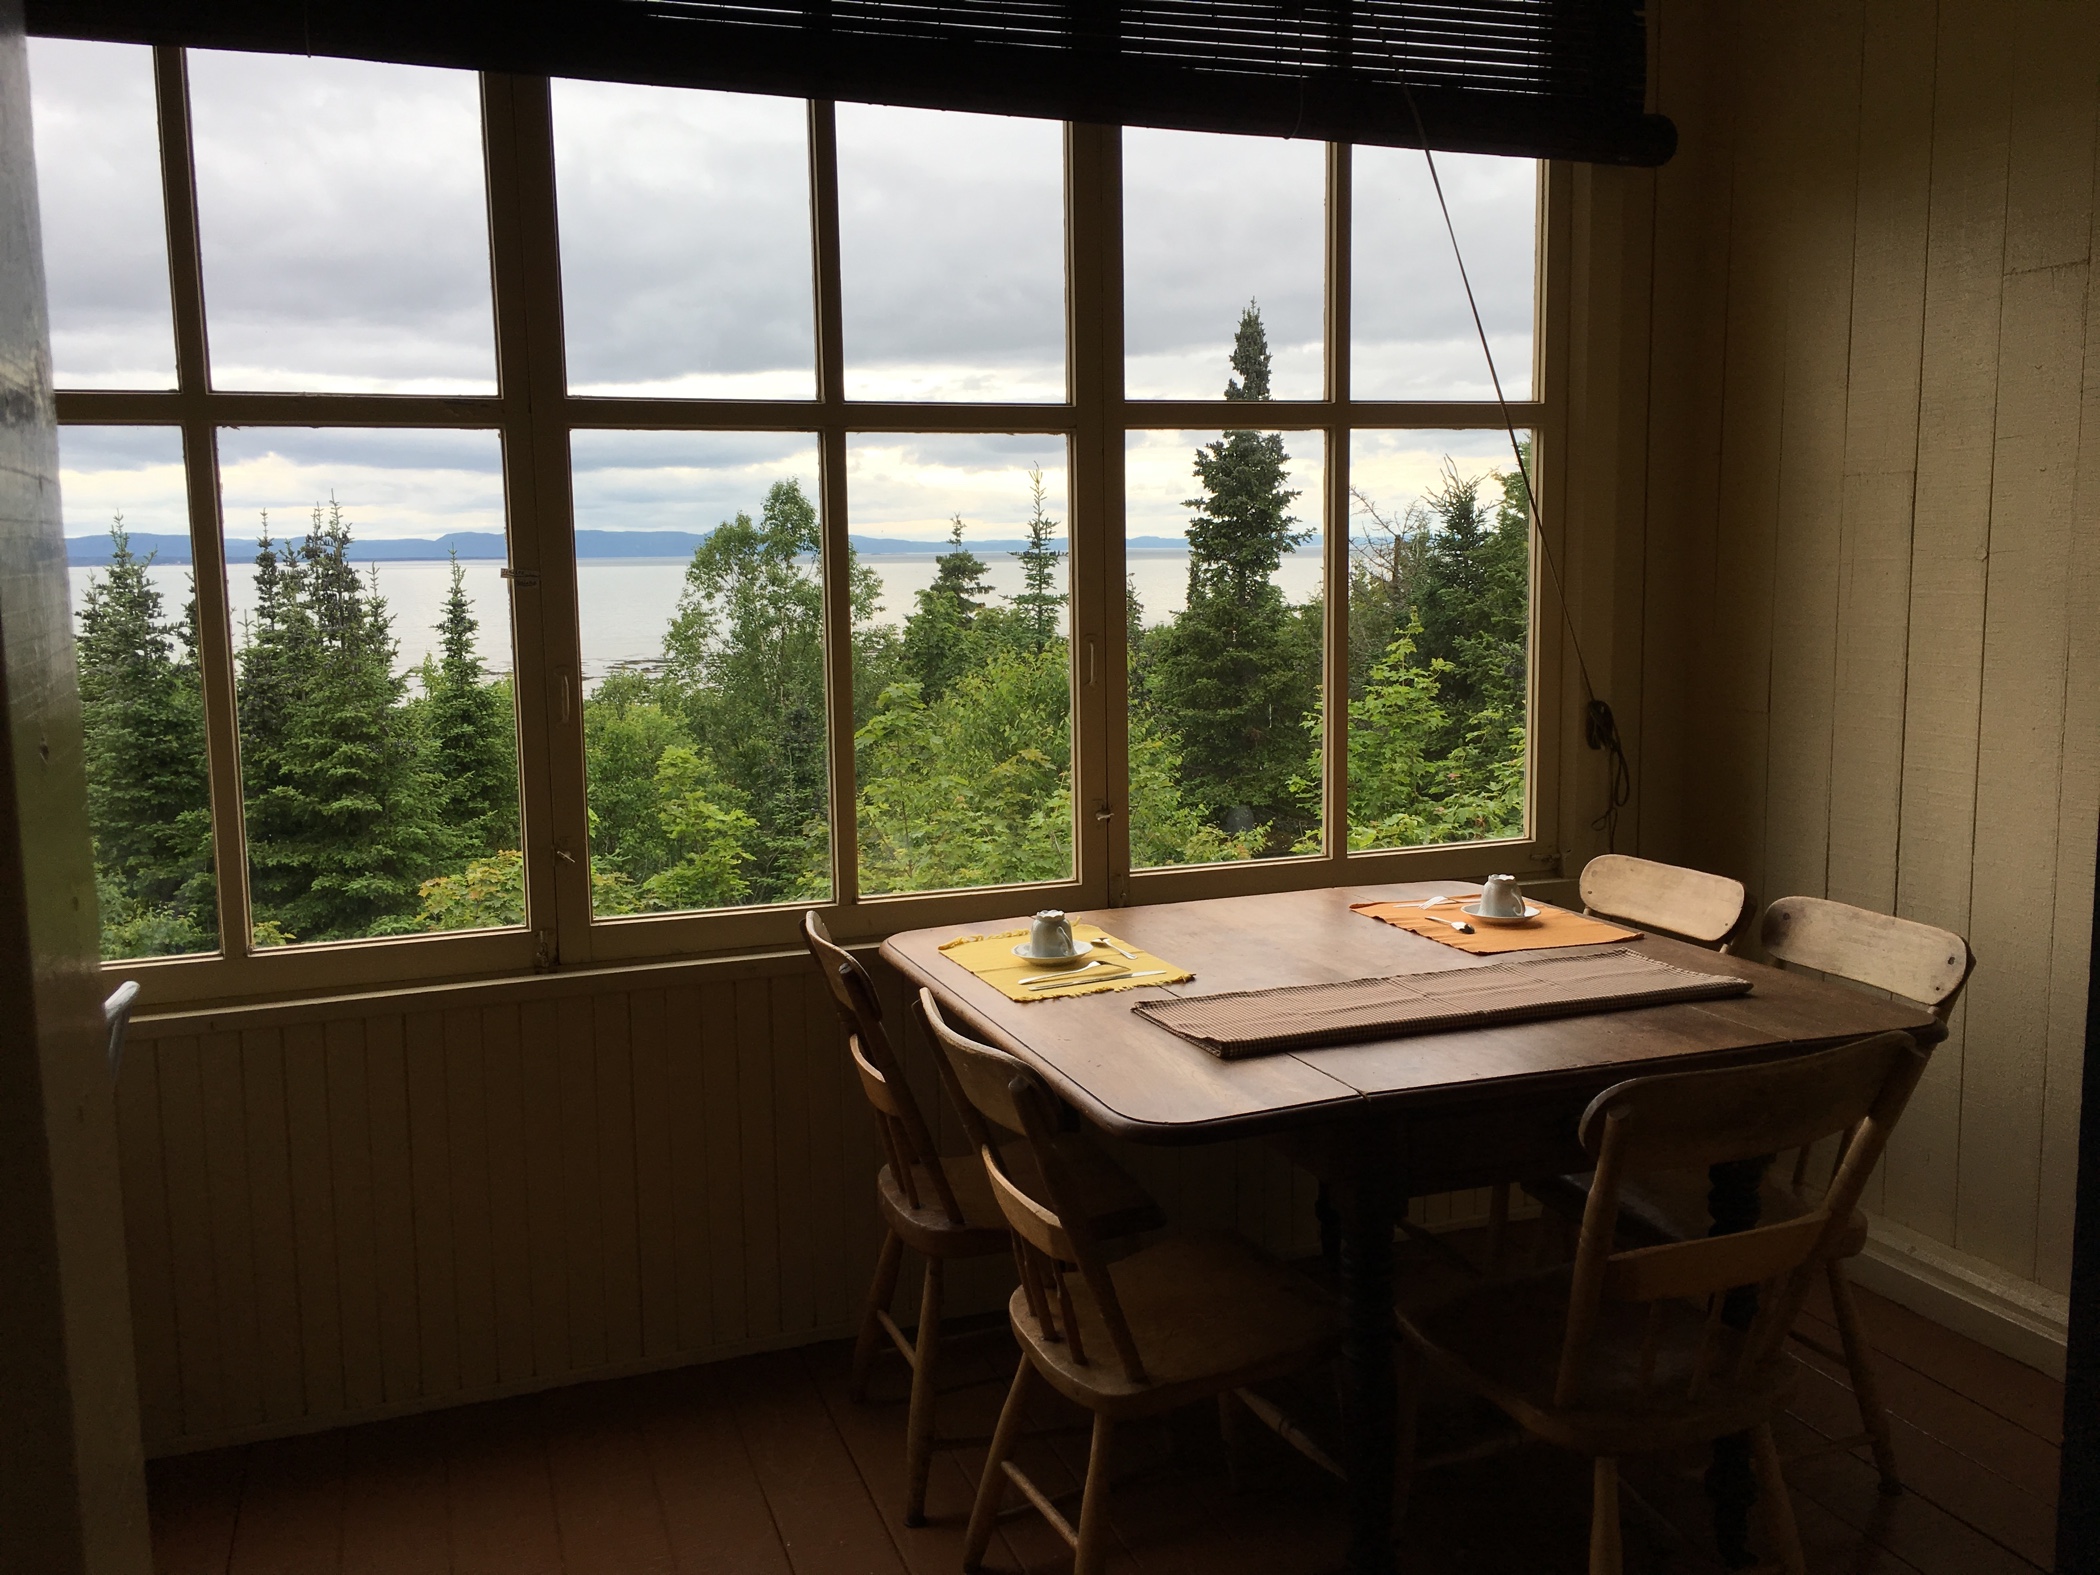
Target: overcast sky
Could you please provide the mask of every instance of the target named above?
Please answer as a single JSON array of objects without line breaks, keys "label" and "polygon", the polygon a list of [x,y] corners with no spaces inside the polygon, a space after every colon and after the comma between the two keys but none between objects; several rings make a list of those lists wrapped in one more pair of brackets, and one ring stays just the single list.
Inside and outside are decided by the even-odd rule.
[{"label": "overcast sky", "polygon": [[[221,388],[492,392],[494,357],[477,87],[471,74],[360,62],[191,52],[190,69],[212,373]],[[806,112],[795,100],[558,81],[553,96],[570,383],[579,391],[804,398],[814,392]],[[840,214],[849,397],[1058,400],[1064,384],[1061,129],[1049,122],[840,105]],[[1124,134],[1127,379],[1133,396],[1217,397],[1240,309],[1258,300],[1274,346],[1278,396],[1316,397],[1321,379],[1323,149],[1316,143],[1133,130]],[[173,373],[149,52],[139,47],[31,40],[32,87],[55,358],[61,387],[167,387]],[[247,431],[221,440],[228,534],[244,533],[261,508],[286,521],[334,492],[367,537],[501,528],[500,456],[493,434]],[[1360,148],[1355,155],[1355,393],[1371,397],[1482,398],[1489,384],[1419,154]],[[579,434],[574,449],[580,527],[701,529],[758,501],[778,475],[816,476],[807,437]],[[1026,512],[1026,466],[1041,463],[1063,520],[1064,446],[1058,438],[865,438],[850,445],[852,528],[870,534],[938,536],[956,511],[987,535],[1011,535]],[[1536,168],[1528,162],[1442,156],[1438,162],[1510,396],[1528,395]],[[119,506],[139,529],[169,528],[181,509],[173,436],[100,430],[63,444],[68,530],[99,530]],[[1130,531],[1172,535],[1183,527],[1194,434],[1142,434],[1130,440]],[[1356,479],[1399,501],[1433,482],[1444,450],[1492,452],[1495,436],[1411,434],[1360,440]],[[1292,437],[1302,518],[1318,520],[1318,445]]]}]

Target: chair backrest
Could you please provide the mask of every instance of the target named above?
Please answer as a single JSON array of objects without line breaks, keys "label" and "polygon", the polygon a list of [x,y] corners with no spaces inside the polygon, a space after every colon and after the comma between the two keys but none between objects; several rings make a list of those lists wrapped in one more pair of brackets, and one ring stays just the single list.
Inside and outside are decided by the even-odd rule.
[{"label": "chair backrest", "polygon": [[847,1032],[849,1051],[872,1109],[892,1175],[912,1209],[925,1207],[920,1185],[923,1178],[951,1224],[961,1228],[966,1219],[939,1160],[939,1153],[886,1032],[876,989],[862,964],[832,939],[815,910],[804,912],[802,931]]},{"label": "chair backrest", "polygon": [[1591,859],[1582,872],[1579,889],[1585,911],[1648,928],[1659,929],[1725,953],[1745,918],[1750,900],[1743,884],[1728,877],[1624,855],[1608,854]]},{"label": "chair backrest", "polygon": [[1821,898],[1793,895],[1772,902],[1762,921],[1761,944],[1775,961],[1849,979],[1928,1006],[1942,1022],[1950,1014],[1974,966],[1974,955],[1962,937],[1944,929]]},{"label": "chair backrest", "polygon": [[128,1023],[133,1006],[142,986],[135,980],[122,982],[104,1001],[107,1060],[112,1078],[119,1076]]},{"label": "chair backrest", "polygon": [[[946,1022],[931,991],[920,989],[915,1009],[952,1077],[951,1088],[979,1119],[980,1152],[995,1198],[1014,1235],[1016,1257],[1025,1298],[1042,1338],[1066,1343],[1076,1363],[1088,1361],[1070,1292],[1069,1273],[1075,1268],[1089,1290],[1126,1378],[1133,1383],[1148,1382],[1142,1359],[1087,1217],[1072,1207],[1073,1189],[1056,1143],[1055,1102],[1034,1071],[1016,1057],[957,1032]],[[986,1122],[1024,1133],[1040,1170],[1044,1197],[1031,1196],[1008,1176],[985,1127]]]},{"label": "chair backrest", "polygon": [[[1644,1382],[1651,1378],[1662,1302],[1708,1299],[1707,1327],[1685,1399],[1695,1401],[1716,1363],[1731,1360],[1738,1376],[1773,1355],[1797,1315],[1812,1274],[1841,1245],[1859,1195],[1926,1064],[1926,1056],[1906,1033],[1886,1033],[1782,1062],[1634,1079],[1607,1089],[1586,1108],[1577,1133],[1596,1167],[1580,1232],[1555,1401],[1567,1406],[1579,1399],[1601,1310],[1607,1302],[1646,1304],[1650,1309],[1648,1346],[1643,1353]],[[1740,1231],[1625,1251],[1613,1247],[1623,1185],[1643,1174],[1759,1159],[1783,1149],[1805,1148],[1834,1133],[1851,1133],[1842,1163],[1818,1206],[1795,1219]],[[1748,1330],[1725,1332],[1723,1314],[1731,1291],[1759,1288],[1759,1312]]]}]

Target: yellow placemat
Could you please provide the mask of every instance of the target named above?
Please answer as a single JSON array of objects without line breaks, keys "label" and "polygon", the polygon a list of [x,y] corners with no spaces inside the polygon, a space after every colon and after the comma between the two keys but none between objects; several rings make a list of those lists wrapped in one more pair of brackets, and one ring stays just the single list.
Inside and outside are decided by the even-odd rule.
[{"label": "yellow placemat", "polygon": [[[1195,975],[1109,935],[1097,925],[1073,923],[1074,941],[1084,944],[1103,937],[1136,954],[1134,960],[1106,947],[1090,947],[1102,962],[1122,971],[1111,974],[1109,967],[1094,967],[1080,973],[1075,964],[1069,984],[1049,984],[1050,977],[1062,971],[1015,957],[1013,948],[1027,939],[1030,930],[1022,928],[991,935],[958,937],[939,948],[952,960],[1015,1001],[1024,1002],[1190,981]],[[1022,987],[1019,980],[1043,980],[1044,988]]]},{"label": "yellow placemat", "polygon": [[1464,919],[1460,902],[1447,902],[1429,911],[1474,924],[1473,934],[1465,934],[1426,914],[1418,904],[1383,901],[1351,905],[1354,911],[1471,954],[1486,955],[1560,947],[1612,943],[1638,938],[1642,932],[1547,904],[1532,904],[1540,909],[1538,917],[1527,924],[1502,926]]}]

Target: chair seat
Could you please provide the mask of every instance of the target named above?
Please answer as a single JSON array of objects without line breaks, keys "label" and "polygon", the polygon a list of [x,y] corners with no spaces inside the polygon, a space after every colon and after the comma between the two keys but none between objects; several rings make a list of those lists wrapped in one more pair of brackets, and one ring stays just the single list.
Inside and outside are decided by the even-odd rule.
[{"label": "chair seat", "polygon": [[[996,1202],[979,1155],[942,1156],[940,1163],[965,1220],[960,1227],[949,1220],[924,1166],[914,1166],[919,1207],[913,1208],[888,1165],[878,1175],[878,1194],[885,1219],[914,1250],[946,1257],[980,1256],[1008,1250],[1008,1226]],[[1076,1208],[1088,1217],[1097,1235],[1108,1240],[1162,1227],[1165,1218],[1154,1200],[1115,1161],[1080,1133],[1059,1134],[1053,1145],[1069,1178]],[[1018,1187],[1039,1201],[1046,1197],[1037,1160],[1026,1141],[1017,1140],[1000,1148],[1002,1166]]]},{"label": "chair seat", "polygon": [[1070,1342],[1042,1337],[1022,1289],[1010,1301],[1011,1320],[1028,1358],[1055,1388],[1092,1411],[1113,1416],[1141,1416],[1166,1411],[1216,1393],[1296,1372],[1327,1356],[1339,1331],[1339,1311],[1329,1295],[1309,1279],[1230,1238],[1177,1235],[1107,1265],[1109,1274],[1145,1367],[1148,1382],[1130,1382],[1093,1296],[1082,1275],[1066,1276],[1085,1361],[1076,1360]]},{"label": "chair seat", "polygon": [[[1708,1236],[1713,1222],[1707,1206],[1710,1179],[1703,1169],[1649,1173],[1623,1185],[1620,1203],[1619,1232],[1622,1243],[1632,1246],[1660,1245]],[[1579,1219],[1587,1205],[1591,1173],[1582,1172],[1525,1182],[1524,1189],[1545,1207],[1567,1218]],[[1767,1173],[1760,1181],[1760,1224],[1784,1223],[1812,1211],[1816,1205]],[[1865,1215],[1855,1209],[1833,1257],[1854,1257],[1864,1250],[1869,1232]]]},{"label": "chair seat", "polygon": [[1553,1401],[1567,1320],[1572,1270],[1564,1267],[1518,1280],[1482,1285],[1433,1308],[1401,1315],[1402,1333],[1428,1357],[1483,1394],[1534,1435],[1588,1456],[1607,1456],[1672,1448],[1746,1430],[1771,1418],[1787,1401],[1799,1372],[1798,1363],[1778,1354],[1741,1378],[1733,1373],[1739,1337],[1734,1330],[1716,1328],[1699,1394],[1686,1403],[1706,1332],[1705,1309],[1682,1302],[1661,1302],[1652,1373],[1643,1376],[1643,1350],[1649,1327],[1648,1308],[1622,1303],[1605,1303],[1589,1353],[1583,1390],[1575,1403],[1562,1408]]}]

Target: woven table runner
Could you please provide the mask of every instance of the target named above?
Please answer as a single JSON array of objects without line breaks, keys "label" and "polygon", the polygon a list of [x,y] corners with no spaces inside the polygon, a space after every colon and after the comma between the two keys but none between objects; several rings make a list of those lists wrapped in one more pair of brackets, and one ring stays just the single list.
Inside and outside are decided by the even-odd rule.
[{"label": "woven table runner", "polygon": [[[1075,941],[1092,950],[1091,967],[1062,969],[1025,961],[1014,954],[1014,946],[1028,939],[1030,931],[1024,927],[995,934],[957,937],[938,948],[944,955],[1018,1003],[1185,982],[1196,975],[1110,936],[1097,925],[1076,921],[1071,925]],[[1098,937],[1112,943],[1108,946],[1091,946]]]},{"label": "woven table runner", "polygon": [[[1460,902],[1446,902],[1430,906],[1424,903],[1379,901],[1352,905],[1352,911],[1475,955],[1490,955],[1582,945],[1601,945],[1639,938],[1639,931],[1551,905],[1534,903],[1540,912],[1535,919],[1521,925],[1494,925],[1464,918]],[[1431,914],[1473,924],[1473,934],[1461,933]]]},{"label": "woven table runner", "polygon": [[1739,995],[1751,989],[1747,979],[1682,970],[1621,947],[1608,950],[1366,979],[1140,1003],[1135,1012],[1224,1059],[1485,1026],[1496,1023],[1598,1013],[1664,1003]]}]

